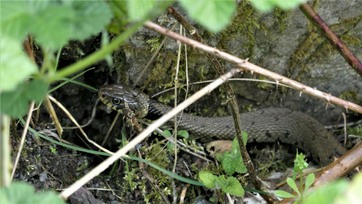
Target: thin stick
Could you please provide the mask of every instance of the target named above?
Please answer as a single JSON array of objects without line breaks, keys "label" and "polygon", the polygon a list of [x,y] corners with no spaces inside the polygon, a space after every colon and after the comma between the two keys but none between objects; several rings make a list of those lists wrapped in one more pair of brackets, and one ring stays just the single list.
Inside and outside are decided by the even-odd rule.
[{"label": "thin stick", "polygon": [[28,113],[27,119],[23,130],[21,138],[20,143],[17,154],[14,164],[14,166],[12,170],[11,179],[12,180],[15,173],[16,169],[23,147],[25,141],[26,135],[29,125],[31,119],[34,106],[34,101],[32,101],[30,105],[30,107]]},{"label": "thin stick", "polygon": [[362,65],[360,61],[358,59],[352,52],[344,43],[330,28],[326,22],[324,22],[322,18],[314,11],[312,7],[307,4],[303,4],[299,7],[307,17],[317,26],[321,29],[324,35],[334,47],[338,48],[337,49],[352,68],[361,76],[362,76]]}]

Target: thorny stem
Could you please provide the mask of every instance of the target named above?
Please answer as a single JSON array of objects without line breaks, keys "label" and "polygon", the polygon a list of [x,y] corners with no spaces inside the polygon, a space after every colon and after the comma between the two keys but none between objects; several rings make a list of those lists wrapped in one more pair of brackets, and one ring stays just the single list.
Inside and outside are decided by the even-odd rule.
[{"label": "thorny stem", "polygon": [[362,75],[362,65],[360,61],[358,59],[351,51],[343,42],[329,27],[318,14],[314,11],[312,7],[307,4],[303,4],[299,7],[307,17],[317,26],[322,30],[325,36],[333,46],[335,46],[344,58],[361,77]]}]

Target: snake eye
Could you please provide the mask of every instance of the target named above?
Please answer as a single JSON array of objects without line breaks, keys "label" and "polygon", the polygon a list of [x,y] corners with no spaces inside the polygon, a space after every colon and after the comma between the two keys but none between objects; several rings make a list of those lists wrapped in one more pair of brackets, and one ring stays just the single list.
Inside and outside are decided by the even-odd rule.
[{"label": "snake eye", "polygon": [[122,101],[118,98],[114,98],[113,97],[112,102],[114,105],[119,105],[121,102]]}]

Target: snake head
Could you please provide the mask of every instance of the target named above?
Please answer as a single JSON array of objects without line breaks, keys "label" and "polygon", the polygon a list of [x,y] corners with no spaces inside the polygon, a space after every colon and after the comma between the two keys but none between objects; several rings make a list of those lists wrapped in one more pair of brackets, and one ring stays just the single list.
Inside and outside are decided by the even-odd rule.
[{"label": "snake head", "polygon": [[112,109],[122,113],[125,108],[129,109],[134,113],[136,117],[141,118],[145,117],[148,113],[149,101],[149,97],[141,92],[125,85],[121,84],[113,84],[107,85],[101,87],[98,92],[99,97],[102,102]]}]

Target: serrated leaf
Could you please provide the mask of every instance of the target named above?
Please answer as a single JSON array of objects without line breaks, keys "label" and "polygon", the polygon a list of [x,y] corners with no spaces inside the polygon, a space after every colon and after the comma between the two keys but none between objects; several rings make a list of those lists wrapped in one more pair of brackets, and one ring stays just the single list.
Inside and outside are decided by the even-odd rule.
[{"label": "serrated leaf", "polygon": [[241,173],[246,173],[247,171],[247,169],[244,163],[243,164],[243,160],[240,156],[240,159],[237,160],[237,163],[236,167],[235,172],[239,173],[243,174]]},{"label": "serrated leaf", "polygon": [[163,8],[167,8],[165,7],[173,2],[174,1],[167,0],[169,1],[161,0],[128,0],[127,3],[128,13],[128,17],[129,17],[131,21],[135,21],[139,20],[144,19],[151,16],[151,14],[155,15],[161,12]]},{"label": "serrated leaf", "polygon": [[43,99],[47,92],[49,84],[44,81],[39,79],[35,79],[30,82],[26,88],[26,91],[28,95],[27,97],[29,101],[33,100],[37,103],[40,103]]},{"label": "serrated leaf", "polygon": [[39,10],[37,14],[32,17],[32,25],[29,32],[33,34],[37,42],[45,48],[50,49],[56,49],[66,44],[70,38],[72,34],[71,28],[69,24],[77,18],[75,13],[70,6],[64,5],[51,5],[45,9]]},{"label": "serrated leaf", "polygon": [[312,172],[311,174],[308,174],[306,178],[305,185],[305,191],[307,191],[312,184],[313,184],[315,180],[315,176]]},{"label": "serrated leaf", "polygon": [[159,2],[156,0],[128,0],[127,2],[127,6],[130,20],[133,21],[139,20],[145,18],[153,9],[157,4]]},{"label": "serrated leaf", "polygon": [[199,23],[205,27],[210,31],[214,32],[218,32],[222,30],[229,23],[232,16],[235,10],[236,5],[234,0],[224,0],[222,1],[218,0],[179,0],[181,5],[195,21]]},{"label": "serrated leaf", "polygon": [[99,33],[110,21],[112,17],[112,13],[108,5],[105,1],[94,1],[90,2],[84,1],[47,1],[24,1],[16,2],[10,1],[3,4],[1,10],[10,9],[15,10],[15,14],[11,14],[12,10],[7,11],[0,16],[5,18],[1,20],[1,25],[4,30],[3,32],[14,37],[17,40],[21,40],[29,33],[33,34],[36,40],[43,48],[50,49],[56,49],[64,45],[70,40],[84,40],[95,34]]},{"label": "serrated leaf", "polygon": [[281,198],[296,198],[297,196],[285,191],[281,190],[278,190],[274,191],[275,195]]},{"label": "serrated leaf", "polygon": [[26,112],[28,107],[28,100],[26,100],[26,96],[24,96],[24,92],[22,90],[18,89],[19,90],[16,90],[5,92],[0,93],[0,113],[8,115],[14,118],[23,116]]},{"label": "serrated leaf", "polygon": [[216,158],[220,161],[221,161],[221,164],[225,172],[229,175],[231,175],[236,172],[239,173],[245,173],[247,170],[243,162],[243,160],[240,153],[239,145],[236,137],[233,141],[232,144],[232,149],[230,152],[226,153],[220,157]]},{"label": "serrated leaf", "polygon": [[40,102],[45,95],[48,87],[48,84],[40,80],[33,80],[30,82],[25,82],[19,85],[16,90],[5,92],[0,93],[0,113],[8,115],[14,118],[23,116],[26,112],[28,108],[29,101],[35,100],[36,102]]},{"label": "serrated leaf", "polygon": [[217,176],[216,176],[211,173],[207,171],[200,171],[199,174],[199,180],[208,188],[212,189],[216,188],[215,181],[216,183]]},{"label": "serrated leaf", "polygon": [[108,5],[105,1],[94,1],[90,2],[84,1],[74,1],[72,5],[71,5],[76,15],[76,19],[72,22],[72,34],[71,39],[81,40],[85,40],[91,36],[99,33],[111,20],[113,16],[111,10]]},{"label": "serrated leaf", "polygon": [[0,15],[1,35],[5,35],[10,36],[16,40],[23,40],[28,32],[28,31],[30,20],[31,13],[28,12],[29,9],[28,6],[29,3],[26,1],[1,1],[0,11]]},{"label": "serrated leaf", "polygon": [[[9,203],[18,204],[29,203],[46,204],[50,203],[59,204],[63,204],[65,203],[56,193],[49,191],[39,193],[35,193],[35,191],[34,187],[28,184],[20,182],[15,182],[17,183],[12,183],[9,187],[0,189],[0,197],[5,197],[5,199],[1,199],[2,203]],[[6,198],[7,202],[4,202]]]},{"label": "serrated leaf", "polygon": [[234,157],[230,154],[225,154],[223,158],[221,163],[224,170],[228,175],[232,175],[235,171],[237,163],[235,161],[235,157]]},{"label": "serrated leaf", "polygon": [[288,177],[287,179],[287,183],[294,191],[298,193],[299,196],[300,194],[299,190],[294,180]]},{"label": "serrated leaf", "polygon": [[16,86],[24,80],[28,78],[31,74],[37,71],[35,64],[33,64],[23,51],[20,42],[13,39],[4,35],[0,36],[0,53],[1,51],[0,60],[0,93],[5,91],[9,91],[14,90]]},{"label": "serrated leaf", "polygon": [[257,9],[260,11],[264,12],[268,12],[275,8],[275,7],[279,7],[285,10],[290,9],[296,8],[301,4],[306,2],[306,0],[287,0],[289,1],[283,0],[251,0],[252,5]]},{"label": "serrated leaf", "polygon": [[242,197],[243,195],[244,197],[244,190],[239,181],[234,177],[228,177],[226,180],[227,185],[225,185],[222,189],[225,193],[229,193],[229,194]]}]

